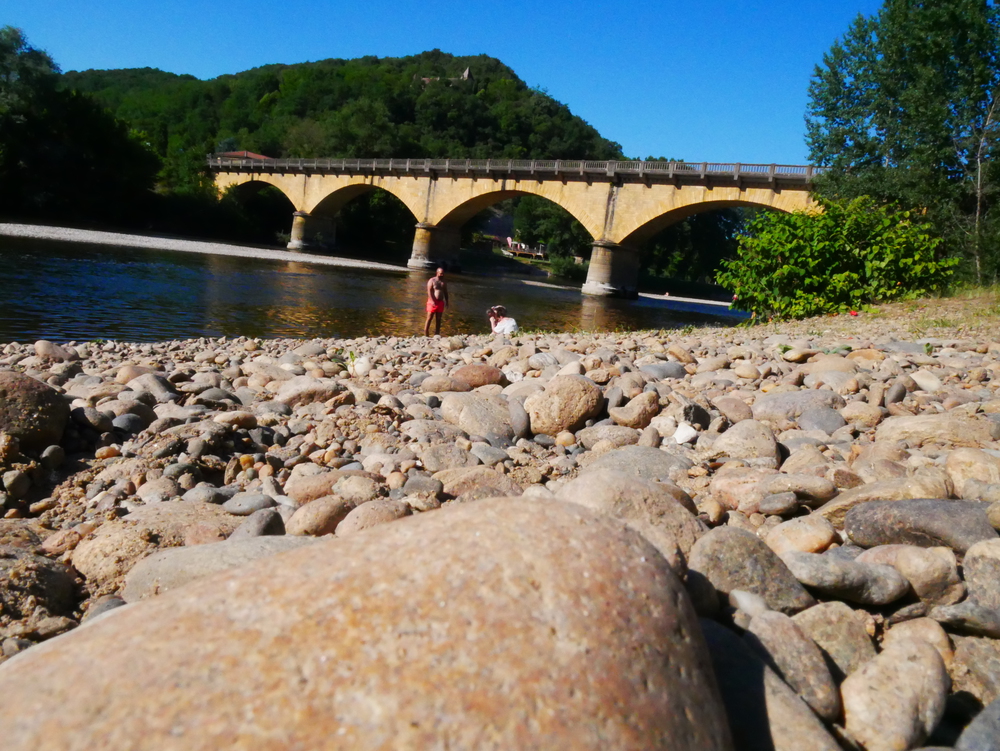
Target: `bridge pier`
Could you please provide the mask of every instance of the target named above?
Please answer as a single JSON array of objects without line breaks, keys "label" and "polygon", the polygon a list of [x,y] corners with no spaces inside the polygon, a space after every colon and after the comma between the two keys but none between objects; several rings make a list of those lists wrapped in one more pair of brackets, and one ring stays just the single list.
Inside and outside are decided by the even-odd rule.
[{"label": "bridge pier", "polygon": [[301,211],[295,211],[293,217],[290,238],[287,248],[291,250],[307,250],[319,247],[329,248],[335,246],[336,230],[336,223],[332,217],[311,215]]},{"label": "bridge pier", "polygon": [[638,251],[630,247],[604,241],[594,242],[586,281],[581,289],[584,295],[626,297],[631,298],[637,296],[638,269],[639,265]]},{"label": "bridge pier", "polygon": [[424,223],[417,223],[411,256],[407,264],[408,268],[419,269],[432,269],[445,264],[456,261],[460,247],[460,231],[458,227],[441,226]]}]

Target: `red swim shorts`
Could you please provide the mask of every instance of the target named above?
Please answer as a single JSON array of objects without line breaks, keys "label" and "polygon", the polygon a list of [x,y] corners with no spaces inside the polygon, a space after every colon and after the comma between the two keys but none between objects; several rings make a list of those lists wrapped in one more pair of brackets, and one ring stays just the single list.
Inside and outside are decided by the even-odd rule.
[{"label": "red swim shorts", "polygon": [[443,300],[436,301],[429,298],[426,303],[426,312],[431,313],[443,313],[445,308],[445,304]]}]

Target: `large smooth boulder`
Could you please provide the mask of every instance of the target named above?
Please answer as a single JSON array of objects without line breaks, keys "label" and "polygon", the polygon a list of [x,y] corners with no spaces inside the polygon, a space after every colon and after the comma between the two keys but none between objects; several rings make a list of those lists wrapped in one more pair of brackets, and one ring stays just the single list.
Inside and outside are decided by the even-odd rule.
[{"label": "large smooth boulder", "polygon": [[600,441],[607,441],[615,447],[620,447],[636,444],[639,440],[640,432],[634,428],[618,425],[600,425],[580,430],[576,434],[576,439],[583,447],[589,450]]},{"label": "large smooth boulder", "polygon": [[321,543],[201,580],[138,604],[27,651],[0,667],[0,716],[5,751],[69,748],[133,749],[308,748],[370,749],[374,748],[663,749],[708,751],[730,749],[725,717],[700,629],[682,584],[654,548],[622,523],[572,504],[501,499],[423,514],[332,543]]},{"label": "large smooth boulder", "polygon": [[473,388],[466,381],[443,375],[433,375],[421,381],[420,389],[422,393],[427,393],[468,392]]},{"label": "large smooth boulder", "polygon": [[686,377],[687,371],[681,363],[669,361],[652,363],[640,366],[639,370],[657,380],[661,380]]},{"label": "large smooth boulder", "polygon": [[795,421],[804,412],[810,409],[824,407],[838,410],[843,408],[846,404],[845,399],[831,390],[800,390],[795,391],[760,395],[752,406],[753,419],[777,422],[784,420]]},{"label": "large smooth boulder", "polygon": [[34,345],[35,352],[38,357],[46,360],[50,360],[58,362],[65,362],[79,359],[79,353],[71,347],[65,347],[58,345],[51,341],[47,340],[37,340]]},{"label": "large smooth boulder", "polygon": [[303,535],[320,536],[328,534],[334,534],[337,528],[355,506],[336,495],[330,495],[316,499],[299,507],[285,523],[286,533],[290,535]]},{"label": "large smooth boulder", "polygon": [[390,499],[378,499],[364,503],[350,511],[344,519],[336,526],[336,536],[341,537],[356,534],[370,528],[406,517],[411,513],[410,507],[402,501]]},{"label": "large smooth boulder", "polygon": [[486,385],[497,384],[503,386],[507,385],[507,378],[500,369],[490,365],[482,364],[470,364],[461,367],[452,373],[452,378],[463,381],[473,388]]},{"label": "large smooth boulder", "polygon": [[122,579],[138,561],[160,549],[184,545],[188,535],[197,531],[203,536],[218,536],[223,538],[232,533],[242,520],[216,505],[190,501],[171,501],[141,507],[121,519],[105,523],[90,537],[82,541],[73,552],[72,559],[73,566],[84,575],[94,588],[102,591],[116,589]]},{"label": "large smooth boulder", "polygon": [[734,425],[715,441],[704,458],[713,459],[724,457],[743,460],[752,465],[776,468],[780,462],[780,455],[777,441],[770,428],[756,420],[744,420]]},{"label": "large smooth boulder", "polygon": [[623,520],[656,546],[678,574],[683,574],[685,558],[699,537],[707,531],[705,526],[695,515],[697,510],[689,496],[673,483],[659,483],[616,472],[588,472],[558,489],[557,498],[576,503]]},{"label": "large smooth boulder", "polygon": [[609,416],[619,425],[639,430],[643,429],[649,425],[651,421],[660,411],[658,394],[654,391],[642,392],[633,398],[625,405],[621,407],[609,409]]},{"label": "large smooth boulder", "polygon": [[621,472],[652,481],[670,481],[670,474],[677,469],[687,470],[694,464],[687,458],[654,448],[632,445],[607,452],[585,465],[586,473],[605,471]]},{"label": "large smooth boulder", "polygon": [[779,524],[772,528],[764,538],[769,547],[779,555],[794,551],[798,551],[810,553],[821,553],[839,539],[832,525],[819,515],[811,514],[804,517],[798,517]]},{"label": "large smooth boulder", "polygon": [[480,493],[479,497],[496,497],[520,495],[523,490],[521,486],[508,476],[488,467],[482,466],[448,469],[434,473],[433,478],[442,484],[442,492],[447,495],[455,497],[466,495],[472,493]]},{"label": "large smooth boulder", "polygon": [[60,442],[70,414],[69,404],[63,396],[50,386],[34,378],[12,371],[0,371],[0,430],[19,440],[21,447],[32,450],[41,449]]},{"label": "large smooth boulder", "polygon": [[284,485],[284,494],[301,506],[309,502],[331,494],[334,490],[334,486],[344,478],[352,476],[360,476],[375,479],[374,475],[358,470],[323,470],[310,474],[292,475]]},{"label": "large smooth boulder", "polygon": [[569,375],[554,378],[548,383],[543,391],[533,393],[524,401],[524,407],[530,418],[531,430],[536,434],[555,435],[564,430],[574,431],[582,427],[587,419],[597,416],[604,407],[604,398],[600,387],[588,378]]},{"label": "large smooth boulder", "polygon": [[127,602],[133,602],[177,588],[208,575],[245,565],[258,559],[295,549],[314,542],[316,538],[284,535],[280,536],[265,536],[200,545],[168,549],[157,552],[140,561],[126,576],[122,597]]},{"label": "large smooth boulder", "polygon": [[953,411],[936,414],[928,414],[913,416],[901,416],[891,417],[882,422],[876,430],[875,438],[877,442],[885,441],[889,442],[906,441],[912,446],[916,447],[928,443],[977,448],[981,445],[1000,438],[1000,423],[984,416],[963,414]]},{"label": "large smooth boulder", "polygon": [[442,399],[441,412],[443,419],[457,426],[470,435],[487,436],[492,434],[509,439],[513,438],[515,433],[511,423],[510,409],[507,400],[500,396],[475,393],[449,393]]},{"label": "large smooth boulder", "polygon": [[280,384],[274,399],[291,407],[329,400],[344,390],[344,386],[334,379],[322,378],[316,378],[306,375],[294,377]]}]

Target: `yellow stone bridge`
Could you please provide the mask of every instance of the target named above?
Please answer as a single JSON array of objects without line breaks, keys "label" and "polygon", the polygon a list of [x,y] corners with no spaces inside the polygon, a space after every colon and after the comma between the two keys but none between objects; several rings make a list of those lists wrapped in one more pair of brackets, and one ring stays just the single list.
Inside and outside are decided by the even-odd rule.
[{"label": "yellow stone bridge", "polygon": [[634,296],[636,289],[641,245],[669,225],[697,213],[735,206],[763,207],[783,211],[805,210],[815,206],[810,190],[816,169],[811,166],[640,161],[492,160],[458,159],[263,159],[211,156],[208,161],[220,192],[247,183],[266,183],[279,189],[295,207],[289,249],[304,249],[320,234],[329,242],[335,235],[335,216],[345,204],[364,193],[378,189],[386,190],[405,204],[417,220],[409,268],[431,268],[457,255],[462,225],[486,207],[517,195],[537,195],[556,203],[575,217],[593,238],[593,249],[584,294]]}]

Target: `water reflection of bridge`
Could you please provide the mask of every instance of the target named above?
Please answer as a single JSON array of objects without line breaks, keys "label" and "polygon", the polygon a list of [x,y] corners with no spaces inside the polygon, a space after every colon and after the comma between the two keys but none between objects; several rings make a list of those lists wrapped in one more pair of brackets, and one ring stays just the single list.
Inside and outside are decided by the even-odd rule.
[{"label": "water reflection of bridge", "polygon": [[329,240],[335,235],[335,216],[346,203],[371,190],[386,190],[404,203],[418,220],[409,267],[431,268],[457,254],[462,224],[490,205],[518,195],[539,195],[559,205],[576,218],[594,239],[585,295],[635,295],[641,245],[667,226],[697,213],[735,206],[764,207],[788,212],[813,207],[811,188],[815,170],[812,166],[634,161],[627,162],[440,159],[249,159],[212,156],[207,160],[220,190],[249,183],[271,185],[281,190],[295,207],[289,248],[303,248],[318,234]]}]

